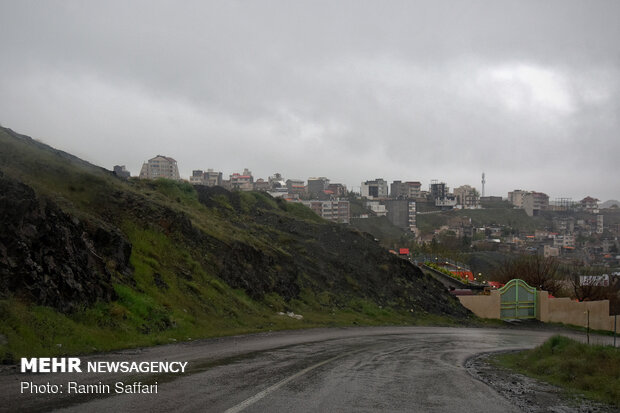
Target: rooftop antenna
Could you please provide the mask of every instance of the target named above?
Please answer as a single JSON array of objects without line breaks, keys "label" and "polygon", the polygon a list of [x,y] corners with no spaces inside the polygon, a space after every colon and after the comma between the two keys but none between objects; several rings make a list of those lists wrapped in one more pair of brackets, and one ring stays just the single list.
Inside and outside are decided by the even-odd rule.
[{"label": "rooftop antenna", "polygon": [[485,185],[486,181],[485,177],[485,173],[483,171],[482,176],[482,181],[481,179],[482,187],[482,192],[481,197],[484,197],[485,195]]}]

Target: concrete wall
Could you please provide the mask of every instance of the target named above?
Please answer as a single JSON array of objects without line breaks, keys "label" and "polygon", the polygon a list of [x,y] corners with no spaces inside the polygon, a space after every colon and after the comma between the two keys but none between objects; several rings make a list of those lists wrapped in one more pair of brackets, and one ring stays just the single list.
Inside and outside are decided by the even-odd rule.
[{"label": "concrete wall", "polygon": [[400,228],[409,230],[409,200],[385,200],[384,203],[387,209],[387,216],[389,221],[394,225]]},{"label": "concrete wall", "polygon": [[[543,322],[552,322],[569,324],[586,327],[587,323],[587,311],[589,310],[590,329],[614,331],[614,317],[609,315],[609,300],[582,302],[577,302],[567,298],[549,298],[547,291],[538,291],[537,313],[536,318]],[[500,319],[501,295],[499,290],[493,290],[490,295],[458,296],[460,303],[479,317]],[[620,330],[620,320],[617,326]]]},{"label": "concrete wall", "polygon": [[587,325],[588,311],[589,309],[589,320],[591,329],[614,331],[614,317],[609,315],[609,300],[577,302],[567,298],[548,298],[548,293],[545,291],[539,291],[538,320],[545,322],[554,322],[577,325],[585,327]]},{"label": "concrete wall", "polygon": [[484,318],[500,319],[500,293],[498,290],[494,290],[488,295],[457,296],[462,305],[467,308],[479,317]]}]

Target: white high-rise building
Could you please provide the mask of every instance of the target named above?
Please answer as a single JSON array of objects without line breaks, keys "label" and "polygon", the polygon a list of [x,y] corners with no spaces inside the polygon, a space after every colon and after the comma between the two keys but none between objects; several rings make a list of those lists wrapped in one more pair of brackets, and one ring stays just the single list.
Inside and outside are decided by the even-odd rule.
[{"label": "white high-rise building", "polygon": [[148,160],[145,164],[143,164],[139,177],[141,179],[150,179],[165,178],[175,180],[180,180],[180,177],[176,160],[172,158],[160,155]]}]

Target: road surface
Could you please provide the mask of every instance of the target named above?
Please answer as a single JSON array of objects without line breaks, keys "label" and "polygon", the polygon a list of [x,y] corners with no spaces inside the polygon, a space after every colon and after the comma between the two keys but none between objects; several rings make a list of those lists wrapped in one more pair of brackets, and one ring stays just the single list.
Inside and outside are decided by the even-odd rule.
[{"label": "road surface", "polygon": [[[143,349],[122,351],[81,358],[83,365],[90,361],[187,361],[187,371],[182,374],[62,373],[36,374],[5,371],[0,376],[0,410],[11,411],[107,412],[112,411],[159,412],[404,412],[519,412],[510,401],[482,382],[472,377],[463,366],[468,358],[479,353],[535,347],[557,332],[538,330],[429,327],[377,327],[371,328],[324,329],[268,333],[197,341]],[[63,384],[63,394],[32,394],[19,392],[23,381],[37,383]],[[151,386],[156,383],[157,394],[116,394],[114,384],[119,381],[125,384],[137,382]],[[110,392],[84,394],[67,394],[67,383],[73,381],[82,384],[110,385]]]}]

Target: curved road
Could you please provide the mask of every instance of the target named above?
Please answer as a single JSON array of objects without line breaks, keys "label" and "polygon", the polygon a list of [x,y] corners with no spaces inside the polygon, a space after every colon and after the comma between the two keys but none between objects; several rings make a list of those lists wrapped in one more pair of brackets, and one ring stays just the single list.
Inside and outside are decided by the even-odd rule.
[{"label": "curved road", "polygon": [[[520,411],[490,387],[470,376],[463,366],[468,357],[484,352],[535,347],[557,332],[525,330],[430,327],[378,327],[372,328],[325,329],[270,333],[206,340],[135,350],[116,352],[82,358],[82,365],[89,361],[188,361],[188,370],[184,375],[162,374],[158,376],[84,373],[77,375],[67,374],[25,374],[5,372],[0,375],[0,409],[11,411],[41,411],[94,412],[101,411],[188,412],[203,411],[212,412],[451,412],[462,411],[515,412]],[[49,394],[20,394],[20,382],[30,380],[37,383],[65,383],[75,379],[81,384],[110,383],[112,388],[115,381],[151,383],[158,382],[157,394],[91,394],[87,395]]]}]

